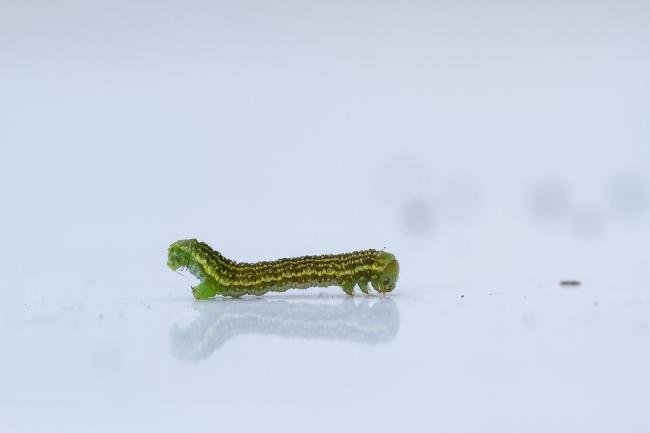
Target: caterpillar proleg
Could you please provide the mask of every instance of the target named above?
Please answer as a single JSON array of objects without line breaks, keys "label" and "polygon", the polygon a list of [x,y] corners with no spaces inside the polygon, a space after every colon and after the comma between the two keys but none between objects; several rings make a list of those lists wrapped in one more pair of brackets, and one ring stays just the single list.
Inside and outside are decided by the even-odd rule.
[{"label": "caterpillar proleg", "polygon": [[289,289],[303,289],[311,287],[340,286],[347,295],[353,295],[355,284],[365,295],[370,293],[369,284],[379,293],[384,294],[394,290],[399,272],[399,264],[392,253],[372,249],[340,254],[306,256],[253,263],[243,263],[230,260],[206,244],[195,239],[187,239],[174,242],[168,249],[168,267],[175,271],[181,268],[187,268],[201,283],[191,289],[196,299],[206,299],[218,295],[236,297],[244,295],[262,295],[268,292],[283,292]]}]

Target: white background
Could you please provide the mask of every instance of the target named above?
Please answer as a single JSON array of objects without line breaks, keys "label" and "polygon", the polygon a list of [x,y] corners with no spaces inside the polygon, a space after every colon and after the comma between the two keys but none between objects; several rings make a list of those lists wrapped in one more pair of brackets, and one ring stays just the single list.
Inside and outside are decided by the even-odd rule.
[{"label": "white background", "polygon": [[[650,254],[650,4],[642,1],[412,1],[388,2],[0,1],[0,272],[0,430],[4,432],[242,431],[650,432]],[[402,264],[398,287],[389,299],[346,298],[338,288],[314,289],[261,299],[193,301],[189,288],[195,281],[174,274],[165,267],[167,245],[176,239],[198,237],[232,259],[246,261],[373,248],[394,252]],[[579,287],[560,287],[563,279],[581,280]]]}]

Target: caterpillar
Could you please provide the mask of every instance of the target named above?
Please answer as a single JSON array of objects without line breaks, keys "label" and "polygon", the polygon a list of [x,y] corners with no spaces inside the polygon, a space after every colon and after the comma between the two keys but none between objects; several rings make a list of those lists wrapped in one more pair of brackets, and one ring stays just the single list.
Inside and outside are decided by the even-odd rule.
[{"label": "caterpillar", "polygon": [[220,295],[238,298],[244,295],[253,295],[260,296],[268,292],[283,292],[289,289],[305,289],[311,287],[339,286],[348,295],[353,296],[355,284],[365,295],[370,293],[369,284],[381,295],[394,290],[399,272],[399,264],[392,253],[372,249],[340,254],[306,256],[253,263],[244,263],[231,260],[214,250],[208,245],[195,239],[187,239],[174,242],[169,246],[167,266],[174,271],[185,268],[201,282],[191,290],[196,299],[206,299]]}]

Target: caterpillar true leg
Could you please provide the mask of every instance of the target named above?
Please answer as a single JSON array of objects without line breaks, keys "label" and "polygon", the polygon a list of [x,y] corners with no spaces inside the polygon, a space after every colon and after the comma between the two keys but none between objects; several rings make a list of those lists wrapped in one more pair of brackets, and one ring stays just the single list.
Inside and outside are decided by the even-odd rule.
[{"label": "caterpillar true leg", "polygon": [[239,263],[226,258],[206,244],[193,239],[176,241],[169,247],[167,265],[174,271],[180,268],[187,268],[201,283],[191,290],[197,299],[209,298],[218,295],[237,297],[245,295],[261,295],[270,291],[281,292],[291,289],[301,289],[312,287],[340,286],[351,297],[354,293],[354,286],[358,285],[363,293],[369,294],[368,282],[377,291],[384,294],[394,290],[399,272],[399,265],[393,254],[384,251],[367,250],[341,254],[309,256],[254,263]]},{"label": "caterpillar true leg", "polygon": [[201,282],[196,286],[192,287],[192,293],[196,299],[204,299],[214,297],[218,293],[218,289],[216,287],[214,283],[206,279]]}]

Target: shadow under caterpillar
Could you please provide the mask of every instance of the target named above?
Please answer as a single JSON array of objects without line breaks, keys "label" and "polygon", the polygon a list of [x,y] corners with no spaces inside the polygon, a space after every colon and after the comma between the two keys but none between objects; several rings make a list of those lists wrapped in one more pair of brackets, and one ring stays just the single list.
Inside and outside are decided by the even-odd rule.
[{"label": "shadow under caterpillar", "polygon": [[235,300],[225,299],[197,303],[193,306],[200,315],[189,324],[177,323],[170,328],[171,352],[179,360],[197,362],[208,358],[228,341],[240,335],[268,335],[329,341],[345,341],[362,344],[375,344],[386,343],[395,338],[399,329],[400,319],[397,304],[390,298],[379,298],[374,301],[366,297],[360,301],[349,298],[341,300],[333,304],[331,299],[321,299],[317,297],[308,302],[288,300],[293,298],[275,299],[271,298]]},{"label": "shadow under caterpillar", "polygon": [[185,268],[201,282],[191,290],[196,299],[206,299],[218,295],[236,297],[247,295],[259,296],[269,292],[283,292],[289,289],[304,289],[310,287],[340,286],[347,295],[353,295],[356,284],[365,295],[370,293],[369,284],[381,295],[394,290],[399,272],[399,265],[394,255],[390,253],[373,249],[341,254],[305,256],[253,263],[241,263],[228,259],[208,245],[195,239],[188,239],[175,242],[169,246],[167,266],[174,271]]}]

